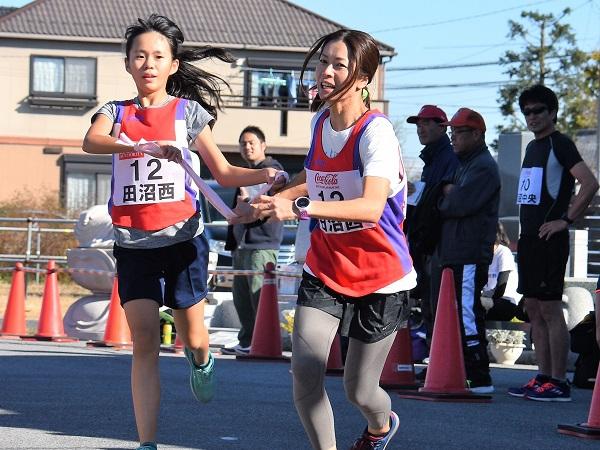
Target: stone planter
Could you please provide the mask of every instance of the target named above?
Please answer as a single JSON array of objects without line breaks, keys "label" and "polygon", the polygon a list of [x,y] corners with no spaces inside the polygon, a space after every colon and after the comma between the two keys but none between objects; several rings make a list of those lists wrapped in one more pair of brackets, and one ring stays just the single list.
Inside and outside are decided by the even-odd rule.
[{"label": "stone planter", "polygon": [[524,344],[516,344],[494,343],[489,344],[490,351],[496,362],[500,364],[514,365],[517,360],[522,353],[525,346]]}]

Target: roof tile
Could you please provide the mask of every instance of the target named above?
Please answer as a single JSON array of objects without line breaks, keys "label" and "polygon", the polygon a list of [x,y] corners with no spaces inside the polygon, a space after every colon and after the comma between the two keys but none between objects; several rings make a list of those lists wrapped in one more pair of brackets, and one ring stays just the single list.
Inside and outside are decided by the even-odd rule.
[{"label": "roof tile", "polygon": [[[37,0],[0,18],[0,32],[53,36],[71,38],[97,38],[122,39],[126,28],[139,17],[145,17],[154,12],[168,16],[180,26],[188,42],[211,44],[215,43],[234,46],[268,46],[302,48],[310,47],[319,37],[343,26],[285,0],[65,0]],[[393,52],[393,48],[382,43],[380,49]]]}]

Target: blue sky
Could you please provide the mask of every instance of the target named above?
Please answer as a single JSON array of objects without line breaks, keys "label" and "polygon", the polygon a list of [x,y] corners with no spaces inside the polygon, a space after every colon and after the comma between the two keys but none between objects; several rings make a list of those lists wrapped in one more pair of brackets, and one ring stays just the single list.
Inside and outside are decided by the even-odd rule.
[{"label": "blue sky", "polygon": [[[296,4],[346,26],[368,32],[377,39],[395,48],[397,55],[387,64],[387,68],[476,63],[494,61],[508,49],[518,51],[520,47],[507,38],[509,19],[519,20],[521,10],[531,10],[558,15],[567,6],[574,10],[564,21],[572,25],[579,47],[587,51],[600,48],[600,0],[505,0],[499,2],[468,0],[431,0],[424,2],[393,0],[375,0],[370,2],[355,0],[291,0]],[[414,125],[405,124],[406,117],[417,112],[422,104],[438,104],[450,116],[461,106],[471,107],[483,115],[488,126],[487,141],[491,142],[495,137],[494,127],[503,121],[497,106],[497,86],[470,86],[421,89],[405,88],[416,85],[506,81],[507,77],[499,65],[441,70],[390,71],[386,74],[387,98],[390,102],[389,114],[392,121],[399,121],[404,124],[400,133],[405,155],[416,156],[421,149]],[[21,6],[28,1],[0,0],[0,6]]]}]

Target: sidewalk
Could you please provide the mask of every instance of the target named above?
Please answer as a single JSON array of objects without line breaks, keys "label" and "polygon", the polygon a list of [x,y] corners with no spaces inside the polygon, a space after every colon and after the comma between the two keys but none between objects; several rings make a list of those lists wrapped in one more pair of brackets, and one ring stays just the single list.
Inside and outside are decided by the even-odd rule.
[{"label": "sidewalk", "polygon": [[[130,353],[109,349],[86,348],[83,343],[59,344],[0,339],[0,449],[131,449],[136,447],[136,436],[129,389]],[[255,450],[297,450],[310,448],[293,406],[289,363],[244,362],[228,357],[217,357],[218,390],[214,401],[206,406],[194,401],[189,391],[187,366],[184,357],[161,353],[161,374],[163,386],[159,439],[160,449]],[[391,392],[393,407],[402,421],[399,434],[387,449],[587,449],[598,448],[598,443],[557,434],[557,423],[579,423],[587,419],[591,397],[590,390],[573,390],[573,402],[560,404],[536,402],[513,398],[503,394],[509,386],[520,384],[532,376],[531,367],[521,366],[502,368],[495,366],[492,371],[497,392],[491,404],[437,403],[401,399]],[[365,426],[364,418],[345,400],[341,378],[327,377],[327,388],[335,414],[339,450],[348,448]]]}]

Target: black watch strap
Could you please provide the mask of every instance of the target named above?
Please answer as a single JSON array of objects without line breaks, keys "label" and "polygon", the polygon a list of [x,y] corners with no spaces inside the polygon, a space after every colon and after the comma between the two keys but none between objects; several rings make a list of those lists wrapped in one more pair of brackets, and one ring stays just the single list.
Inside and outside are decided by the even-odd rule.
[{"label": "black watch strap", "polygon": [[568,217],[568,213],[564,213],[561,217],[560,219],[565,221],[566,222],[570,225],[571,225],[575,222],[573,220]]}]

